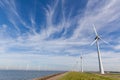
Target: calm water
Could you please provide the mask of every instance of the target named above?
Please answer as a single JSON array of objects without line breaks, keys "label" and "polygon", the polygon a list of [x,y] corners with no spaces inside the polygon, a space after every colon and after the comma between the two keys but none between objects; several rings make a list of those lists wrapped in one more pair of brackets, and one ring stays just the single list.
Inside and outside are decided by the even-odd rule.
[{"label": "calm water", "polygon": [[0,80],[32,80],[34,78],[41,77],[52,74],[58,73],[61,71],[31,71],[27,70],[29,71],[21,70],[0,70]]}]

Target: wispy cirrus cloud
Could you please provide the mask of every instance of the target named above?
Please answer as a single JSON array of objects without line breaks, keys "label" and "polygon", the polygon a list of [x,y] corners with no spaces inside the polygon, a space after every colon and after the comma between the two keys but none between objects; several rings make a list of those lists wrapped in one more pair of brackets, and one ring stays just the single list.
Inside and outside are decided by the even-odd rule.
[{"label": "wispy cirrus cloud", "polygon": [[[74,34],[73,37],[79,37],[80,31],[81,33],[85,31],[86,33],[86,31],[90,32],[85,34],[90,34],[90,33],[92,30],[92,24],[95,24],[98,30],[98,31],[102,30],[107,34],[108,34],[112,31],[113,32],[118,30],[119,26],[115,25],[117,26],[116,28],[112,25],[111,26],[109,25],[108,27],[108,23],[109,24],[113,24],[111,23],[116,24],[112,22],[115,22],[115,20],[119,20],[119,18],[120,14],[118,13],[119,9],[119,4],[118,4],[119,2],[115,0],[106,1],[102,1],[100,2],[97,0],[93,1],[89,1],[87,5],[86,10],[84,15],[86,15],[82,18],[80,18],[80,20],[78,22],[79,25]],[[109,31],[107,28],[109,27]],[[98,5],[95,5],[96,4]]]},{"label": "wispy cirrus cloud", "polygon": [[[69,58],[66,63],[70,61],[74,63],[77,61],[73,60],[77,57],[75,56],[80,56],[81,52],[85,53],[86,57],[86,61],[85,65],[88,65],[90,67],[89,70],[93,70],[91,64],[93,65],[97,65],[97,58],[96,54],[94,57],[95,51],[94,53],[95,47],[89,45],[92,41],[94,38],[94,34],[92,28],[92,26],[93,22],[96,26],[98,33],[101,33],[103,38],[109,42],[111,43],[114,42],[113,39],[114,38],[118,39],[118,34],[119,36],[118,29],[120,28],[118,23],[120,15],[119,12],[119,1],[115,0],[108,0],[104,1],[104,0],[100,1],[98,0],[90,1],[86,2],[84,8],[79,8],[77,9],[73,7],[72,6],[68,12],[68,7],[71,7],[67,5],[68,1],[62,0],[63,1],[57,0],[43,6],[42,5],[42,9],[44,17],[39,16],[41,17],[39,18],[44,18],[44,22],[43,23],[38,25],[37,18],[38,20],[38,16],[36,11],[39,7],[34,4],[36,10],[34,10],[35,12],[28,14],[24,14],[27,15],[30,22],[31,23],[27,23],[20,14],[20,10],[19,12],[18,9],[20,6],[16,5],[19,4],[16,0],[10,1],[5,0],[1,0],[0,3],[0,7],[5,13],[9,21],[12,25],[12,27],[6,23],[7,24],[2,24],[0,27],[0,39],[1,37],[0,43],[1,47],[0,48],[2,54],[3,52],[2,56],[9,55],[16,54],[17,54],[17,56],[24,54],[23,58],[24,57],[28,55],[32,55],[32,57],[36,58],[33,54],[39,55],[49,59],[49,58],[45,56],[49,56],[50,58],[50,60],[55,58],[55,59],[59,58],[58,62],[54,62],[54,64],[68,66],[61,63],[67,59],[65,58]],[[111,51],[117,49],[118,49],[119,45],[113,44],[113,45],[117,46],[112,48],[107,46],[110,46],[108,45],[103,46],[109,48],[110,48],[109,54],[103,55],[104,56],[108,56],[110,57],[114,55],[115,58],[111,58],[112,60],[114,59],[118,59],[119,55],[117,55],[117,53]],[[69,64],[69,66],[68,64],[69,70],[72,66]],[[12,32],[12,36],[7,33]],[[112,33],[112,32],[116,32],[117,34]],[[109,60],[108,58],[104,58],[104,59]],[[117,40],[115,43],[119,43]],[[42,57],[38,57],[40,58],[44,60]],[[10,58],[4,58],[7,60]],[[116,62],[116,65],[118,65],[118,62]],[[34,61],[32,58],[31,62]],[[118,69],[119,65],[115,70]],[[40,60],[34,60],[36,61],[34,62],[38,61]],[[110,65],[112,67],[111,62]],[[115,25],[116,27],[112,26]],[[65,66],[64,69],[66,69]],[[13,36],[16,35],[15,37]],[[13,61],[15,60],[10,60]],[[13,64],[15,63],[14,61]],[[35,63],[30,63],[33,64]],[[107,66],[106,64],[105,67]]]}]

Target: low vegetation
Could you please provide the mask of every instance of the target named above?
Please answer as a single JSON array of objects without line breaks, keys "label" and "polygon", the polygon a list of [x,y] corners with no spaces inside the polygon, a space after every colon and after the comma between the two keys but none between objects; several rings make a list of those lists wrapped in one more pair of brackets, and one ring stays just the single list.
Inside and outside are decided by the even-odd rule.
[{"label": "low vegetation", "polygon": [[[112,77],[108,76],[108,73],[106,77],[106,75],[107,74],[103,75],[91,73],[86,73],[74,72],[70,72],[66,74],[66,75],[59,79],[60,80],[120,80],[120,77],[116,76],[118,77]],[[115,75],[110,74],[113,76]]]}]

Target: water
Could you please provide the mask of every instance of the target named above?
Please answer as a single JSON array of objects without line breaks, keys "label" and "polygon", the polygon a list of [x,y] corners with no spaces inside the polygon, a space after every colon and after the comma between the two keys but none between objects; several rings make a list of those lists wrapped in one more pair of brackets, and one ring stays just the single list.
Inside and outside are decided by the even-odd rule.
[{"label": "water", "polygon": [[0,70],[0,80],[33,80],[31,79],[45,76],[57,73],[60,73],[60,71],[36,71],[26,70],[28,71],[22,70]]}]

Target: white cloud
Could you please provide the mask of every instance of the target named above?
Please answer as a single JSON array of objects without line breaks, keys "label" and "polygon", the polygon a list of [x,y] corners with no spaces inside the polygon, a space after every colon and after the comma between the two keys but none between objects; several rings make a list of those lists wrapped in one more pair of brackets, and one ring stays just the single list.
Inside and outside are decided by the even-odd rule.
[{"label": "white cloud", "polygon": [[[118,13],[120,9],[119,6],[119,1],[115,0],[111,0],[101,1],[96,0],[92,1],[88,1],[87,7],[86,8],[85,13],[83,18],[80,18],[80,20],[78,22],[79,25],[75,32],[73,36],[73,38],[77,38],[81,37],[81,33],[86,32],[86,34],[88,34],[87,32],[89,32],[90,35],[92,32],[91,33],[92,29],[92,24],[95,24],[98,30],[98,31],[102,29],[103,30],[105,31],[106,29],[106,33],[110,33],[112,30],[112,32],[115,31],[120,28],[120,27],[116,27],[112,26],[114,27],[105,26],[108,24],[118,19],[119,19],[120,13]],[[84,33],[83,35],[85,35]]]},{"label": "white cloud", "polygon": [[[14,68],[16,68],[23,65],[23,67],[21,68],[25,69],[29,63],[29,68],[31,69],[35,69],[37,66],[40,66],[41,71],[42,70],[49,69],[58,70],[59,67],[60,70],[64,70],[68,69],[67,70],[71,69],[71,66],[73,66],[75,58],[76,57],[62,56],[54,56],[42,55],[28,54],[17,54],[15,53],[14,55],[14,53],[10,55],[8,54],[1,54],[0,59],[1,60],[7,65],[0,66],[3,67],[8,66],[8,68],[10,68],[13,66],[10,66],[16,64]],[[0,64],[4,64],[2,63],[0,63]],[[63,69],[60,68],[63,67]],[[35,65],[36,67],[34,67]]]},{"label": "white cloud", "polygon": [[120,50],[120,45],[117,45],[113,48],[116,50]]}]

